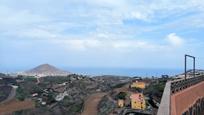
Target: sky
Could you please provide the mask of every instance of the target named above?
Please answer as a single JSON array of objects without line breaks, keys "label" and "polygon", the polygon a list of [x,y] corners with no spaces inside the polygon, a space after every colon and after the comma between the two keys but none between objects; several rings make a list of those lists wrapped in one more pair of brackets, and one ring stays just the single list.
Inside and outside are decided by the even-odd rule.
[{"label": "sky", "polygon": [[55,65],[59,67],[95,67],[140,68],[183,68],[184,60],[184,54],[188,54],[196,56],[196,68],[204,68],[204,55],[203,51],[204,47],[204,0],[0,0],[0,71],[30,68],[40,64],[47,63]]}]

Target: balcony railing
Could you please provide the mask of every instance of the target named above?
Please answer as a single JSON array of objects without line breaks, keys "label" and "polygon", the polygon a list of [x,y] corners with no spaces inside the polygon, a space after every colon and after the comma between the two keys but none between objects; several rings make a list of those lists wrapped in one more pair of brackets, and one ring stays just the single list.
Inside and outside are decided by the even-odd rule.
[{"label": "balcony railing", "polygon": [[171,107],[171,103],[170,101],[171,95],[176,94],[176,93],[181,91],[187,88],[197,84],[203,81],[204,81],[204,75],[200,75],[200,76],[188,78],[189,79],[179,79],[170,81],[169,80],[166,84],[163,94],[161,102],[159,108],[157,115],[170,115]]},{"label": "balcony railing", "polygon": [[192,86],[193,85],[194,85],[203,81],[204,81],[204,77],[202,74],[201,76],[193,77],[187,79],[183,79],[179,80],[171,81],[171,94],[174,94],[187,88]]}]

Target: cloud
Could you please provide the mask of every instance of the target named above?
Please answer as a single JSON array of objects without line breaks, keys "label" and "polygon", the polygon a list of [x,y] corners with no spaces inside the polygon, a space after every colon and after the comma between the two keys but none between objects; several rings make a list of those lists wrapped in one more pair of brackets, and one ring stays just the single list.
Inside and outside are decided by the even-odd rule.
[{"label": "cloud", "polygon": [[[9,43],[13,39],[16,41],[20,40],[28,42],[37,46],[41,41],[45,41],[41,45],[47,44],[46,48],[52,47],[53,49],[57,49],[63,53],[68,52],[67,54],[77,53],[82,55],[91,55],[86,59],[95,58],[97,54],[102,52],[105,54],[98,57],[103,57],[109,51],[108,55],[112,55],[112,59],[116,54],[116,58],[120,57],[122,58],[132,56],[133,61],[129,60],[131,64],[137,58],[151,57],[152,59],[160,54],[169,55],[176,54],[177,56],[187,52],[191,53],[197,51],[202,48],[197,48],[190,50],[197,45],[191,43],[192,47],[186,47],[189,39],[196,37],[196,43],[202,42],[203,35],[202,32],[204,28],[203,20],[204,14],[204,2],[201,0],[155,0],[148,1],[144,0],[143,1],[135,0],[76,0],[72,1],[68,0],[55,1],[45,0],[25,0],[14,2],[11,0],[2,0],[0,3],[0,36],[1,44]],[[16,47],[22,47],[22,49],[27,49],[31,52],[33,47],[28,48],[30,45],[18,45],[18,41]],[[3,55],[7,55],[6,50],[10,48],[5,45],[1,50],[5,50]],[[52,51],[48,51],[44,52],[39,50],[39,53],[52,53]],[[11,49],[12,50],[17,52],[18,48]],[[196,30],[196,33],[191,32]],[[73,57],[74,60],[77,57]],[[122,62],[120,59],[118,62]]]},{"label": "cloud", "polygon": [[52,42],[57,46],[61,46],[67,50],[74,52],[74,51],[87,52],[85,51],[108,52],[120,52],[125,53],[140,52],[144,51],[145,52],[160,52],[164,50],[167,51],[170,49],[174,49],[171,46],[171,44],[162,44],[154,42],[152,42],[148,40],[144,40],[128,39],[110,39],[92,38],[77,38],[69,39],[63,38],[65,39],[53,39],[49,41]]},{"label": "cloud", "polygon": [[43,39],[47,38],[52,39],[50,38],[55,38],[58,36],[56,35],[55,34],[50,32],[50,31],[43,29],[38,28],[34,28],[30,30],[26,30],[18,33],[21,33],[17,35],[19,35],[19,37],[21,37],[34,38],[38,38]]},{"label": "cloud", "polygon": [[1,6],[0,4],[0,17],[1,15],[0,21],[0,25],[10,26],[14,25],[12,26],[24,26],[30,24],[28,25],[32,24],[31,25],[35,23],[45,22],[49,20],[45,17],[38,14],[32,13],[30,10],[26,9],[20,10],[6,6]]},{"label": "cloud", "polygon": [[[1,30],[5,31],[10,30],[9,33],[17,31],[31,30],[35,29],[37,25],[47,26],[48,24],[48,28],[60,29],[68,34],[77,34],[84,36],[84,34],[91,34],[110,33],[116,36],[115,38],[119,36],[119,37],[127,33],[127,37],[136,34],[134,33],[140,34],[146,32],[152,32],[157,31],[161,28],[167,30],[175,27],[182,23],[182,27],[177,27],[182,29],[185,28],[199,27],[203,24],[201,19],[203,19],[204,4],[198,0],[192,0],[186,1],[184,0],[172,2],[173,1],[163,1],[163,0],[147,2],[148,1],[138,1],[116,0],[86,0],[67,1],[63,0],[59,2],[53,1],[48,3],[51,5],[46,5],[47,0],[43,2],[39,0],[26,2],[26,7],[20,8],[21,4],[19,3],[11,4],[13,3],[8,1],[4,3],[3,1],[0,7],[0,17],[2,17],[0,20]],[[130,19],[137,23],[145,23],[148,27],[132,24],[127,25],[123,22]],[[176,25],[172,27],[172,23],[174,18],[181,18],[183,17],[187,20],[181,20],[177,19]],[[192,17],[185,16],[187,12],[193,12]],[[187,26],[189,21],[193,23],[189,26]],[[168,28],[163,27],[167,24]],[[53,6],[55,9],[53,13]],[[44,32],[41,33],[44,34]],[[101,36],[104,37],[104,35]]]},{"label": "cloud", "polygon": [[183,45],[184,41],[182,38],[177,35],[175,34],[177,33],[169,33],[171,34],[167,35],[167,38],[166,38],[169,43],[175,46],[179,46]]}]

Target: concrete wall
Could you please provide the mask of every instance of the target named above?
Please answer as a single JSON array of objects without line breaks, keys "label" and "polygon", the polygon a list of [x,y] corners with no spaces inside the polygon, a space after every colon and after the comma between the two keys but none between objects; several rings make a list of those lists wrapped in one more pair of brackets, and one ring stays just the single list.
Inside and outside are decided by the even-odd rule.
[{"label": "concrete wall", "polygon": [[203,99],[204,95],[204,81],[201,82],[197,84],[187,88],[183,90],[171,95],[171,103],[170,101],[171,105],[170,107],[171,109],[171,115],[181,115],[185,112],[189,110],[189,108],[191,108],[196,104],[198,100]]},{"label": "concrete wall", "polygon": [[159,113],[156,115],[169,115],[170,113],[170,99],[171,95],[170,97],[171,93],[171,81],[170,81],[168,82],[167,82],[164,90],[162,98],[161,103],[159,107],[159,109],[157,113]]}]

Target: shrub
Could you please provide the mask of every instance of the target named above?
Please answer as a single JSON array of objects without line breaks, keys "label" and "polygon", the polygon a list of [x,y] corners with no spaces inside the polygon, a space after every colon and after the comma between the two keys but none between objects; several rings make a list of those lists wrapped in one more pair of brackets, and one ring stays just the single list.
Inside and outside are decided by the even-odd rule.
[{"label": "shrub", "polygon": [[116,99],[125,99],[127,94],[125,92],[121,92],[116,95]]},{"label": "shrub", "polygon": [[29,95],[25,92],[26,91],[21,88],[23,87],[18,87],[16,91],[16,98],[21,101],[24,101],[27,95]]}]

